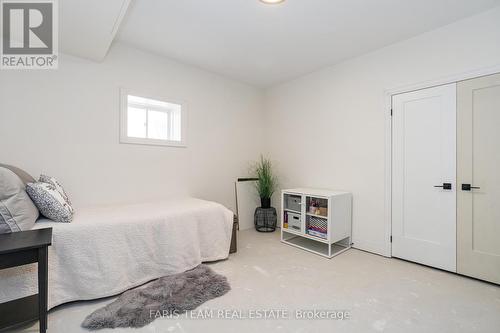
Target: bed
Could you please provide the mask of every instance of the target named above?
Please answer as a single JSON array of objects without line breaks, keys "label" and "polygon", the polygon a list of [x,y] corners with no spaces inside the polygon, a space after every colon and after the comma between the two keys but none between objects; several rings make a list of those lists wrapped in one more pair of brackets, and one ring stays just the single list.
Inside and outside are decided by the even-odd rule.
[{"label": "bed", "polygon": [[[52,245],[49,249],[49,308],[72,301],[95,299],[115,295],[156,278],[189,270],[204,262],[221,260],[228,257],[233,227],[233,213],[218,203],[192,198],[120,206],[113,206],[78,210],[72,223],[58,223],[45,219],[38,220],[34,228],[53,227],[53,236]],[[0,271],[0,303],[36,293],[36,267],[29,265]]]}]

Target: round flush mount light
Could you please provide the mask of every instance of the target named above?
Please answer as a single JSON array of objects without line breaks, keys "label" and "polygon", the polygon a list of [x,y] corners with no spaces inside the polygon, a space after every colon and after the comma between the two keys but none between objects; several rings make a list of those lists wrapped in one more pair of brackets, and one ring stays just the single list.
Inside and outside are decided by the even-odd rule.
[{"label": "round flush mount light", "polygon": [[278,4],[283,2],[286,0],[259,0],[263,3],[268,4]]}]

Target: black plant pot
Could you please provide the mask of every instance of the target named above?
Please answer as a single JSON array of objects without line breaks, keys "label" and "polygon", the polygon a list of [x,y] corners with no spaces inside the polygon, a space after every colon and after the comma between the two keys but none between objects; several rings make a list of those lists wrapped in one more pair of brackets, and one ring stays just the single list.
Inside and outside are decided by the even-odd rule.
[{"label": "black plant pot", "polygon": [[270,208],[271,206],[271,198],[260,198],[261,202],[261,208]]}]

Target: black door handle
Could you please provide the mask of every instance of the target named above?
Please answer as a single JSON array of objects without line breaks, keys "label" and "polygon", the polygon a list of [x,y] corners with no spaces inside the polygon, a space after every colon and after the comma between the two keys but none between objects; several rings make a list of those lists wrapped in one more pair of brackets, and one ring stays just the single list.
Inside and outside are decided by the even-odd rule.
[{"label": "black door handle", "polygon": [[479,188],[481,187],[471,186],[471,184],[462,184],[462,190],[465,191],[471,191],[473,189],[481,189]]},{"label": "black door handle", "polygon": [[445,190],[451,190],[452,188],[452,184],[450,183],[443,183],[443,185],[439,185],[433,186],[437,188],[440,187],[438,188],[443,188]]}]

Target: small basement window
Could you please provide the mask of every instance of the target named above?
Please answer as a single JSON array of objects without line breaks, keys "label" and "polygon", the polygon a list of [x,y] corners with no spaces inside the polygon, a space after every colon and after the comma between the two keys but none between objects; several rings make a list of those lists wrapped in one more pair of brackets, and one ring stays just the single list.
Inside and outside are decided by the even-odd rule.
[{"label": "small basement window", "polygon": [[157,99],[148,98],[122,91],[120,135],[120,143],[143,144],[173,146],[186,147],[186,111],[183,104]]}]

